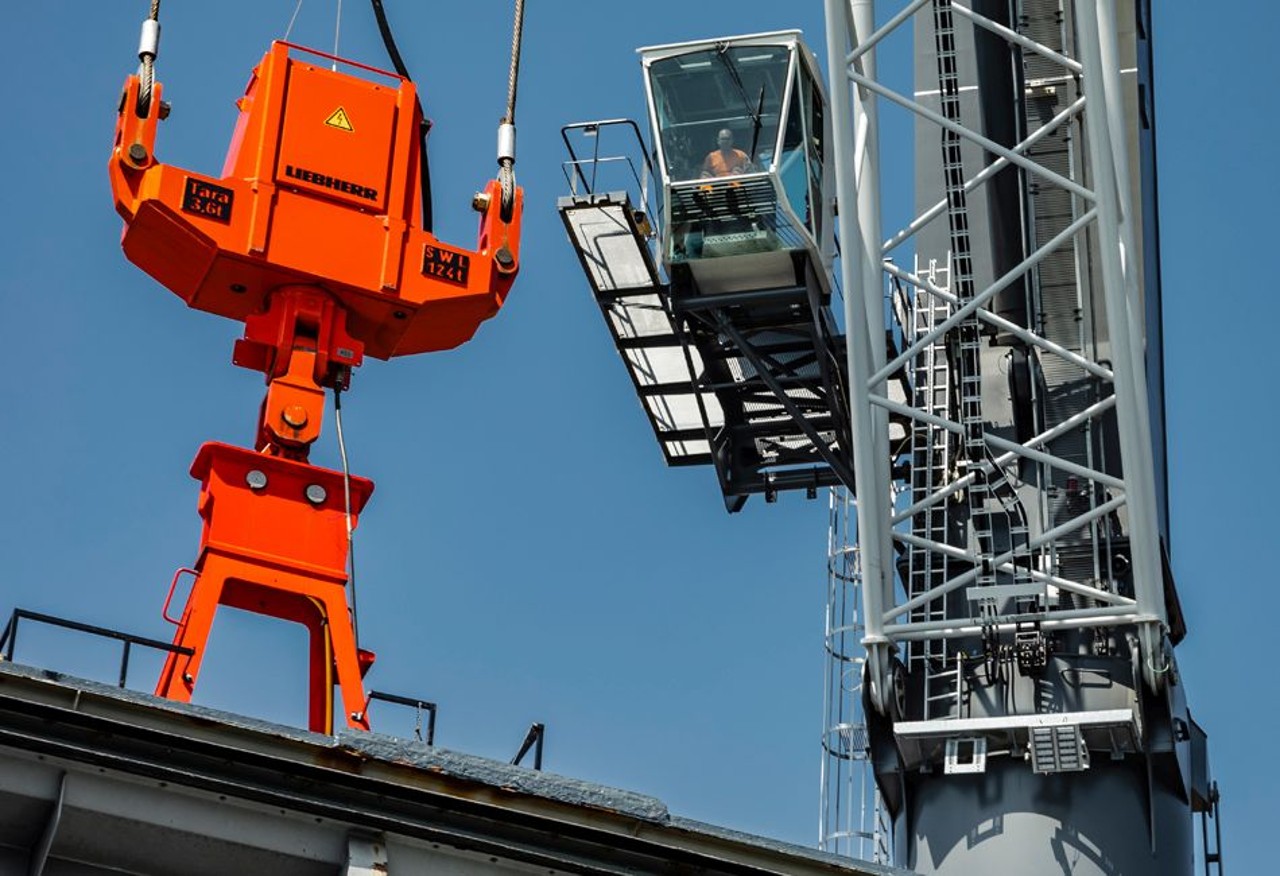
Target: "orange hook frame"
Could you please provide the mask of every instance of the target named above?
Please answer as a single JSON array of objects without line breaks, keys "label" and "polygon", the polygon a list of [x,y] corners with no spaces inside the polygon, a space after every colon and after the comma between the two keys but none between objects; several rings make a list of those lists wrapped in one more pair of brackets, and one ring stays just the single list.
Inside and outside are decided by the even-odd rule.
[{"label": "orange hook frame", "polygon": [[[499,183],[492,179],[485,187],[476,248],[469,250],[442,243],[422,227],[420,131],[423,119],[414,83],[375,68],[342,62],[390,81],[377,81],[331,70],[302,55],[332,57],[276,41],[250,77],[221,178],[157,162],[154,152],[158,112],[140,118],[136,108],[140,83],[135,75],[127,78],[109,171],[116,208],[126,221],[122,244],[128,258],[194,308],[242,321],[265,308],[268,295],[280,285],[320,285],[333,295],[348,315],[347,329],[366,344],[366,354],[380,359],[452,348],[471,338],[481,322],[497,314],[518,272],[523,192],[517,188],[510,222],[502,221]],[[159,106],[160,84],[155,84],[151,104]]]},{"label": "orange hook frame", "polygon": [[[346,601],[348,549],[343,474],[306,463],[308,449],[320,434],[325,387],[344,388],[365,354],[382,359],[455,347],[471,338],[481,322],[498,313],[518,272],[523,191],[516,189],[509,219],[503,220],[500,183],[491,179],[474,205],[481,214],[476,248],[469,250],[442,243],[421,226],[422,113],[414,84],[391,73],[276,41],[250,76],[223,172],[218,178],[162,163],[154,156],[159,112],[138,115],[139,79],[127,78],[108,172],[116,208],[126,221],[121,245],[130,260],[194,308],[247,323],[244,338],[236,343],[234,363],[264,372],[268,384],[254,451],[213,443],[202,446],[190,472],[202,483],[199,511],[204,523],[196,576],[173,641],[194,653],[169,655],[155,693],[184,702],[192,697],[217,607],[229,606],[303,623],[311,633],[309,727],[322,733],[333,730],[336,684],[348,727],[369,729],[362,677],[375,657],[358,647]],[[371,480],[350,478],[352,526],[373,490]],[[340,61],[364,76],[327,69],[316,58]],[[163,87],[155,82],[149,106],[159,107]]]}]

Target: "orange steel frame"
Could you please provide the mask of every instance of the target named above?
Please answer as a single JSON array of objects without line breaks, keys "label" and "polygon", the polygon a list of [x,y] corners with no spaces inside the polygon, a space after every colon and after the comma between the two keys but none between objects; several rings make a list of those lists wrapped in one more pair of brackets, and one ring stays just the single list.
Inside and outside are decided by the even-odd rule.
[{"label": "orange steel frame", "polygon": [[190,473],[201,482],[199,509],[203,528],[195,579],[173,641],[194,653],[169,655],[155,693],[182,702],[192,698],[217,607],[228,606],[304,624],[310,632],[309,727],[320,732],[333,732],[336,685],[347,727],[369,729],[362,679],[375,655],[359,648],[347,605],[347,489],[353,528],[373,489],[373,482],[309,464],[308,451],[321,432],[325,389],[343,390],[365,355],[383,358],[451,348],[464,342],[501,307],[518,271],[522,191],[504,210],[498,181],[492,179],[474,204],[481,214],[477,246],[470,250],[443,244],[421,226],[421,110],[413,84],[394,74],[341,60],[367,76],[329,70],[314,59],[334,57],[276,41],[251,75],[221,178],[157,162],[154,151],[163,86],[154,84],[147,114],[138,112],[139,77],[126,79],[109,171],[116,208],[126,221],[121,245],[129,259],[196,309],[245,322],[245,336],[236,343],[232,362],[264,373],[267,385],[253,450],[209,442],[200,449]]}]

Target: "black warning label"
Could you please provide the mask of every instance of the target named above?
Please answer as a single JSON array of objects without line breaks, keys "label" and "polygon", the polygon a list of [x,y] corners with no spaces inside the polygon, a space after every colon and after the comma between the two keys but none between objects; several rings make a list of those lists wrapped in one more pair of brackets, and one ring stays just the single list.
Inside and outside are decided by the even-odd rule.
[{"label": "black warning label", "polygon": [[224,223],[229,223],[231,219],[234,195],[233,190],[194,178],[186,178],[182,207],[182,211]]},{"label": "black warning label", "polygon": [[470,256],[431,244],[424,246],[423,264],[422,273],[426,276],[463,286],[468,285]]}]

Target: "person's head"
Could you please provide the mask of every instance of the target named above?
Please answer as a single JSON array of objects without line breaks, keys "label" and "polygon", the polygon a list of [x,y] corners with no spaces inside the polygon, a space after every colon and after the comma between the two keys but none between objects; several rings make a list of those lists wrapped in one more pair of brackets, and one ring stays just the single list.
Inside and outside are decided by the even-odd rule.
[{"label": "person's head", "polygon": [[719,130],[717,138],[717,145],[720,150],[727,151],[733,148],[734,142],[733,133],[729,128]]}]

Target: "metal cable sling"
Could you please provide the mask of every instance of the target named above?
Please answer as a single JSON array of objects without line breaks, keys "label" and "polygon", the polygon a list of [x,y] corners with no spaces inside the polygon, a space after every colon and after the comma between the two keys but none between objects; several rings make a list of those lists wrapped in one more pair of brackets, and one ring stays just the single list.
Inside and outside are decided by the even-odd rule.
[{"label": "metal cable sling", "polygon": [[516,183],[514,170],[515,156],[515,117],[522,38],[524,7],[524,0],[515,0],[515,5],[506,113],[499,126],[498,146],[499,180],[501,188],[501,218],[505,221],[510,221],[514,204]]},{"label": "metal cable sling", "polygon": [[151,0],[149,17],[142,23],[138,52],[139,59],[141,63],[139,75],[140,85],[137,103],[138,116],[145,117],[149,114],[154,82],[154,69],[160,43],[160,26],[158,21],[160,0]]}]

